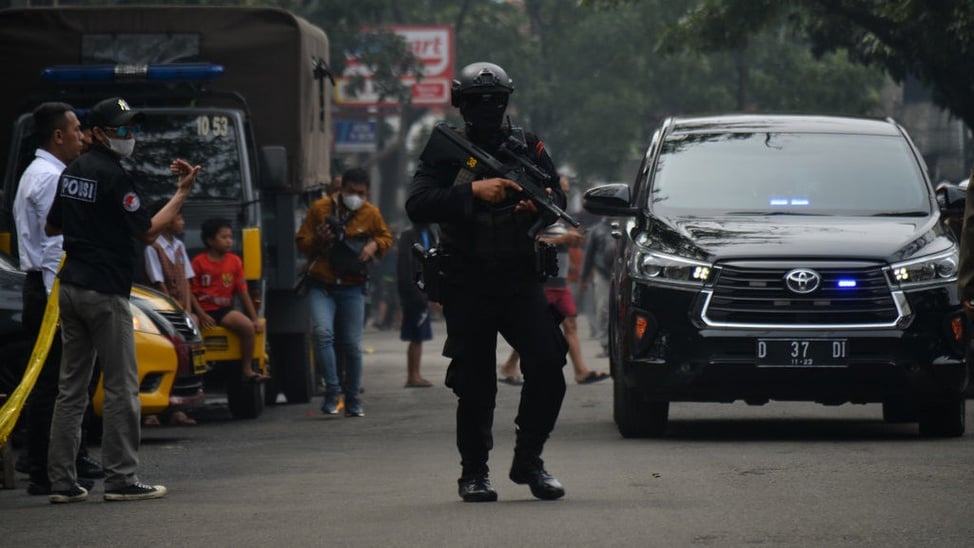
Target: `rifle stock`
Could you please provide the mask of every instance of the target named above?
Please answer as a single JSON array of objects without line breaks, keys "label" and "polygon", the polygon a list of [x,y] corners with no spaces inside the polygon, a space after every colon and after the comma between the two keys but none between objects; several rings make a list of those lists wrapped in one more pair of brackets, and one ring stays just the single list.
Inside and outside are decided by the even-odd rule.
[{"label": "rifle stock", "polygon": [[[423,162],[434,163],[449,161],[459,161],[468,169],[480,175],[494,175],[512,180],[520,186],[524,195],[540,208],[576,227],[581,224],[555,203],[547,193],[545,184],[551,180],[550,176],[521,154],[505,146],[501,149],[515,162],[513,166],[504,163],[487,152],[444,123],[435,125],[426,147],[420,157]],[[533,238],[544,225],[543,219],[537,221],[527,234]]]}]

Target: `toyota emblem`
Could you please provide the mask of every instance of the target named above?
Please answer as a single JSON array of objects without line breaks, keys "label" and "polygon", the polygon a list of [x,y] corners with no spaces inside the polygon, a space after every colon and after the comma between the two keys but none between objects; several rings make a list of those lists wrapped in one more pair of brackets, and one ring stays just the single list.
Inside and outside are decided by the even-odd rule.
[{"label": "toyota emblem", "polygon": [[785,283],[789,290],[798,294],[808,294],[814,292],[821,285],[821,276],[814,270],[803,268],[798,268],[790,271],[785,274]]}]

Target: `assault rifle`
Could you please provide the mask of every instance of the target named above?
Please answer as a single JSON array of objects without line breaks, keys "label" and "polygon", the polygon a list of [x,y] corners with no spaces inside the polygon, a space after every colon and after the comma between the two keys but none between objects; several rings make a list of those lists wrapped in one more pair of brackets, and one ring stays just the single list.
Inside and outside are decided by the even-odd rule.
[{"label": "assault rifle", "polygon": [[[512,180],[520,186],[524,195],[538,207],[576,227],[581,224],[555,203],[546,191],[546,183],[550,182],[552,177],[540,169],[525,156],[525,146],[512,136],[499,148],[514,163],[506,164],[476,145],[445,123],[439,123],[434,128],[420,159],[428,163],[437,163],[445,161],[459,161],[468,169],[479,175],[492,175]],[[528,231],[528,235],[533,238],[544,226],[545,222],[542,216]]]}]

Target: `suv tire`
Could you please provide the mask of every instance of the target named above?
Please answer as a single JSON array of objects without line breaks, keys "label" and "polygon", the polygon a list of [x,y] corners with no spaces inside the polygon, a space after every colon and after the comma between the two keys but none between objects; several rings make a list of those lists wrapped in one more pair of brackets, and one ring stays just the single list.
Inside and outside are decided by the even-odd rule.
[{"label": "suv tire", "polygon": [[922,437],[958,437],[963,435],[965,431],[966,413],[966,399],[962,396],[954,396],[944,401],[929,402],[922,407],[919,414],[919,432]]},{"label": "suv tire", "polygon": [[623,375],[614,376],[614,418],[620,434],[625,438],[638,438],[661,437],[665,434],[668,420],[669,401],[649,401],[638,389],[627,386]]},{"label": "suv tire", "polygon": [[886,423],[903,423],[916,422],[918,418],[916,408],[912,401],[905,397],[896,397],[885,400],[882,404],[883,419]]}]

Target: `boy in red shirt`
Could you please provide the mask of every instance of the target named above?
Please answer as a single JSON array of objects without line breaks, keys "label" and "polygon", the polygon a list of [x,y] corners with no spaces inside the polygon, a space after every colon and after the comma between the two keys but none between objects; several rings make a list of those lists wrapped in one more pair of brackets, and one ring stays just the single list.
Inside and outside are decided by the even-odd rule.
[{"label": "boy in red shirt", "polygon": [[[245,381],[262,382],[270,377],[254,371],[252,364],[256,334],[264,329],[249,294],[240,257],[230,251],[233,244],[232,225],[228,219],[208,219],[201,225],[201,238],[207,250],[195,256],[191,263],[195,276],[192,281],[191,290],[196,298],[192,304],[204,329],[219,325],[233,332],[240,338],[242,358],[242,374]],[[238,296],[246,312],[246,316],[233,308],[234,293]]]}]

